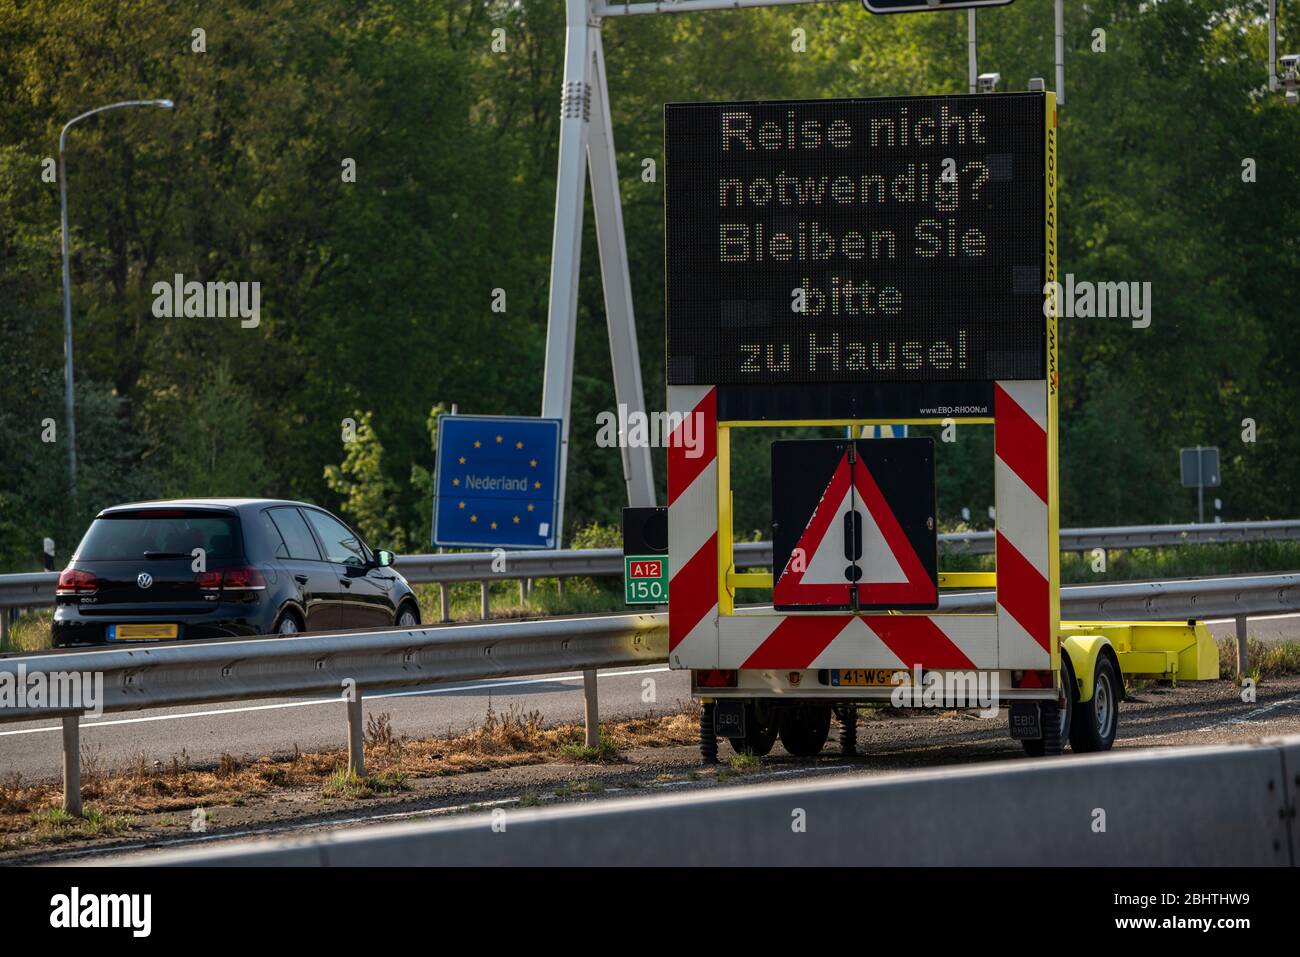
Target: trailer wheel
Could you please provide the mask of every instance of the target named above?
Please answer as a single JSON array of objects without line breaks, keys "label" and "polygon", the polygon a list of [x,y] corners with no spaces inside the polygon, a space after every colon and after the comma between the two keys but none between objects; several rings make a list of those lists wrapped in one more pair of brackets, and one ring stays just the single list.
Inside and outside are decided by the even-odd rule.
[{"label": "trailer wheel", "polygon": [[744,706],[745,736],[728,739],[732,748],[738,755],[748,752],[757,757],[765,756],[770,753],[777,737],[779,724],[779,710],[767,701],[748,701]]},{"label": "trailer wheel", "polygon": [[1110,658],[1103,654],[1098,658],[1094,673],[1094,688],[1092,701],[1079,703],[1070,733],[1070,740],[1073,750],[1080,753],[1110,750],[1116,735],[1118,723],[1119,691],[1120,686],[1114,665]]},{"label": "trailer wheel", "polygon": [[779,735],[783,746],[788,753],[797,757],[812,757],[820,753],[828,737],[832,713],[831,705],[797,704],[786,709],[779,722]]},{"label": "trailer wheel", "polygon": [[1062,685],[1066,692],[1064,709],[1057,702],[1051,707],[1044,706],[1043,711],[1045,718],[1049,710],[1058,716],[1059,733],[1038,739],[1022,740],[1021,744],[1026,754],[1032,757],[1039,757],[1045,754],[1062,754],[1065,742],[1071,739],[1078,704],[1077,700],[1078,690],[1071,663],[1066,652],[1063,649],[1060,656]]}]

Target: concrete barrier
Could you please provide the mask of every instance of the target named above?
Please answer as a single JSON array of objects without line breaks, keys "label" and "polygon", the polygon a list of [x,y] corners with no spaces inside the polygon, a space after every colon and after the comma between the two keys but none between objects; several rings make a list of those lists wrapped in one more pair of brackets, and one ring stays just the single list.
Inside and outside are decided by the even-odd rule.
[{"label": "concrete barrier", "polygon": [[851,773],[792,783],[743,785],[685,793],[530,809],[501,809],[429,822],[364,827],[288,839],[245,842],[136,857],[127,863],[158,865],[292,865],[331,866],[404,865],[566,865],[681,866],[706,865],[849,866],[938,865],[1183,866],[1294,866],[1297,860],[1295,796],[1300,783],[1300,736],[1260,744],[1111,752],[1107,754],[1019,760],[865,778]]}]

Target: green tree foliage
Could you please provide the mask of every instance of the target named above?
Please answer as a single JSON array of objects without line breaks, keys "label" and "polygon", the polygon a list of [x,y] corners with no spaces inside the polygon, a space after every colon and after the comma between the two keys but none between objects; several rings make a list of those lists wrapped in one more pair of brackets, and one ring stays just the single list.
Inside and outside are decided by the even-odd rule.
[{"label": "green tree foliage", "polygon": [[324,471],[326,483],[340,499],[342,513],[366,539],[383,547],[399,551],[405,548],[404,536],[398,523],[395,499],[396,485],[384,475],[384,448],[374,429],[372,412],[356,411],[355,416],[355,434],[345,442],[346,452],[341,466],[327,465]]},{"label": "green tree foliage", "polygon": [[[0,0],[0,337],[7,362],[0,384],[0,571],[29,567],[52,529],[64,556],[97,508],[130,498],[244,492],[306,499],[341,509],[378,543],[421,548],[427,542],[435,438],[427,412],[442,401],[472,413],[533,414],[540,410],[564,37],[563,4],[550,0],[239,0],[219,4]],[[1196,497],[1178,486],[1177,448],[1200,443],[1222,448],[1226,519],[1300,515],[1300,432],[1292,427],[1300,346],[1288,322],[1300,279],[1295,223],[1300,221],[1300,113],[1266,91],[1264,0],[1093,0],[1067,4],[1067,104],[1060,114],[1061,270],[1082,279],[1152,283],[1151,328],[1095,318],[1062,321],[1062,523],[1070,525],[1190,520]],[[671,101],[965,92],[965,15],[942,13],[870,18],[855,2],[605,20],[603,32],[647,405],[663,409],[663,103]],[[616,525],[625,493],[619,450],[596,446],[597,413],[615,408],[593,218],[585,217],[565,526]],[[81,482],[75,500],[67,486],[63,417],[58,184],[41,177],[64,122],[91,107],[130,98],[172,97],[176,110],[125,109],[80,123],[69,133],[68,168]],[[1008,90],[1053,73],[1052,0],[1023,0],[980,12],[980,69],[998,69]],[[989,430],[971,427],[938,448],[940,518],[951,525],[964,505],[981,518],[992,500]],[[260,282],[261,323],[153,316],[154,283],[186,280]],[[736,531],[768,531],[767,438],[736,433]],[[339,456],[339,422],[368,409],[362,443]],[[1300,22],[1285,4],[1282,36],[1299,36]],[[58,442],[40,441],[45,419],[57,423]],[[206,53],[192,51],[193,29],[206,31]],[[1256,422],[1257,442],[1242,442],[1244,418]],[[1245,158],[1255,160],[1257,182],[1242,182]],[[806,53],[791,49],[795,28],[806,32]],[[492,50],[493,29],[505,30],[505,51]],[[491,309],[495,289],[506,292],[506,311]]]},{"label": "green tree foliage", "polygon": [[160,467],[159,483],[167,497],[203,496],[212,497],[257,497],[277,484],[267,465],[262,437],[255,425],[256,404],[252,393],[233,379],[228,359],[220,359],[192,395],[182,385],[172,384],[165,395],[152,395],[148,412],[159,419],[149,431],[166,438],[159,451],[164,460]]}]

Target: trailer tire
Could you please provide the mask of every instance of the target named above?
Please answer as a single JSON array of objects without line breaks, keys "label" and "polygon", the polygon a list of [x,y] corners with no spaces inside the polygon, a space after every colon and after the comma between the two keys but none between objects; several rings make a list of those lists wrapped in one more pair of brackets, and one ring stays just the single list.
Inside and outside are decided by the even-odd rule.
[{"label": "trailer tire", "polygon": [[779,721],[779,735],[783,746],[788,753],[797,757],[813,757],[820,753],[829,735],[832,712],[831,705],[807,704],[796,704],[786,708]]},{"label": "trailer tire", "polygon": [[[1023,740],[1021,744],[1026,754],[1032,757],[1040,757],[1047,753],[1058,754],[1063,753],[1065,743],[1073,733],[1073,725],[1078,708],[1078,690],[1071,662],[1066,652],[1062,650],[1060,659],[1062,684],[1067,696],[1063,711],[1059,705],[1054,709],[1058,715],[1059,732],[1054,741],[1049,741],[1047,735],[1039,739]],[[1049,751],[1048,744],[1053,744],[1054,750]]]},{"label": "trailer tire", "polygon": [[1094,672],[1093,695],[1091,701],[1079,703],[1070,732],[1070,740],[1073,750],[1078,753],[1105,751],[1111,748],[1117,733],[1120,686],[1114,664],[1108,655],[1102,654],[1098,657]]},{"label": "trailer tire", "polygon": [[776,740],[780,723],[780,711],[771,704],[764,701],[749,701],[744,704],[745,736],[728,739],[733,751],[739,755],[747,752],[757,757],[762,757],[769,754]]},{"label": "trailer tire", "polygon": [[1078,687],[1071,660],[1063,648],[1060,653],[1061,671],[1061,679],[1065,697],[1064,709],[1061,713],[1060,730],[1060,740],[1063,751],[1073,729],[1073,722],[1078,710]]}]

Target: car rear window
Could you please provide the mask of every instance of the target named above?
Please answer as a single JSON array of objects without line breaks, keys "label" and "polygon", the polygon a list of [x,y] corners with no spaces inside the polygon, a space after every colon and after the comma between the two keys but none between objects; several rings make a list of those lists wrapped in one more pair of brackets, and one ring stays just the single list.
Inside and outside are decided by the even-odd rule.
[{"label": "car rear window", "polygon": [[113,513],[97,518],[89,528],[77,551],[76,559],[90,561],[137,560],[143,557],[190,557],[196,548],[203,548],[207,561],[239,558],[240,550],[237,522],[233,516],[213,512],[170,509],[152,509]]}]

